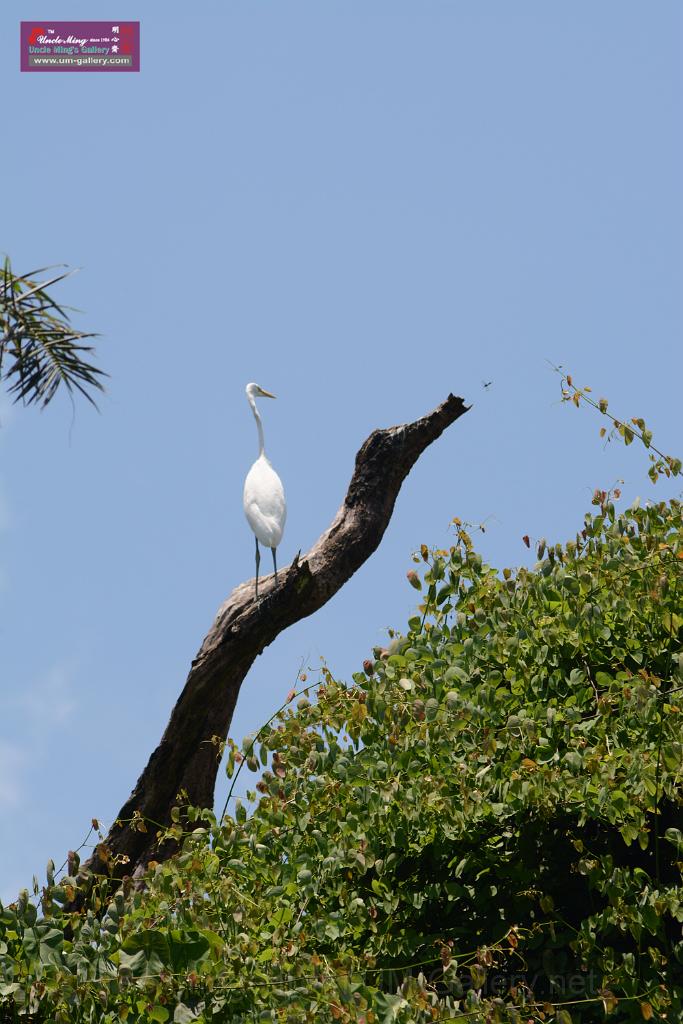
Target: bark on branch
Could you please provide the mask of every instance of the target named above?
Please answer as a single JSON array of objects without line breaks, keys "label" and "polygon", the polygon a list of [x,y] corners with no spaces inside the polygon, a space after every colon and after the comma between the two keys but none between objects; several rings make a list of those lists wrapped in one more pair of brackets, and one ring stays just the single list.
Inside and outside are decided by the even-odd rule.
[{"label": "bark on branch", "polygon": [[[118,863],[114,869],[115,876],[131,875],[152,857],[158,861],[171,853],[171,843],[155,849],[153,825],[144,833],[130,823],[136,813],[148,822],[169,825],[171,809],[178,803],[178,793],[184,791],[191,806],[212,806],[219,760],[213,736],[225,741],[241,686],[255,658],[287,627],[314,612],[329,600],[377,548],[389,522],[401,484],[424,449],[468,409],[461,398],[451,395],[432,412],[412,423],[374,431],[359,450],[346,497],[331,525],[302,559],[298,557],[280,572],[277,586],[272,575],[263,579],[258,600],[254,598],[254,580],[238,585],[222,606],[191,667],[187,680],[161,740],[107,837],[106,848],[117,858],[127,858],[127,863]],[[107,873],[107,864],[96,853],[87,866],[94,871]]]}]

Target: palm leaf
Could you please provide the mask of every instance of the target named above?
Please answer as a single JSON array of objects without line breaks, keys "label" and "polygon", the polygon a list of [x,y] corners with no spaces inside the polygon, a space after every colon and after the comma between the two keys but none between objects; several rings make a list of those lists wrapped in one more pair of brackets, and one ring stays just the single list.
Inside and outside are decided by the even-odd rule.
[{"label": "palm leaf", "polygon": [[0,276],[0,379],[4,381],[15,400],[46,407],[61,385],[71,394],[78,392],[96,407],[92,392],[104,390],[102,379],[106,375],[89,360],[94,346],[83,343],[97,335],[79,331],[72,326],[67,310],[73,313],[72,307],[60,306],[46,290],[76,272],[68,269],[44,280],[36,280],[36,276],[62,268],[45,267],[20,276],[12,272],[9,258],[5,260]]}]

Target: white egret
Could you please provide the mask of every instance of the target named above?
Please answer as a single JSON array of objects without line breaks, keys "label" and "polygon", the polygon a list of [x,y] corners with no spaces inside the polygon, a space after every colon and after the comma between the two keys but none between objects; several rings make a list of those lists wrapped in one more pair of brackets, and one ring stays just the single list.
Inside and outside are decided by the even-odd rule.
[{"label": "white egret", "polygon": [[254,383],[249,383],[246,388],[246,395],[256,421],[259,443],[259,456],[252,466],[245,480],[243,496],[244,512],[256,539],[256,566],[255,593],[258,598],[258,582],[260,558],[259,542],[271,549],[276,582],[277,576],[276,549],[282,538],[286,517],[286,503],[282,482],[265,455],[263,426],[255,401],[256,397],[275,398],[275,396]]}]

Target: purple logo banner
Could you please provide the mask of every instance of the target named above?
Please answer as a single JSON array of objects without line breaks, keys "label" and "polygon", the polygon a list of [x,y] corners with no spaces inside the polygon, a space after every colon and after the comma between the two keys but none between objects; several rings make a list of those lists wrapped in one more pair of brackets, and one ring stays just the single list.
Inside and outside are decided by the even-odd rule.
[{"label": "purple logo banner", "polygon": [[61,22],[45,20],[41,21],[22,21],[20,37],[21,71],[33,72],[76,71],[91,71],[136,72],[140,70],[140,22],[97,21],[93,22],[73,21]]}]

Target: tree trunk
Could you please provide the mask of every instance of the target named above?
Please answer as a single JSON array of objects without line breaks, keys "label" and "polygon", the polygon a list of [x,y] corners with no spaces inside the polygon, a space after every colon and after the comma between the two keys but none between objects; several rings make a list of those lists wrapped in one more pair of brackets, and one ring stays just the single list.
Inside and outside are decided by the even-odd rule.
[{"label": "tree trunk", "polygon": [[[374,431],[359,450],[346,497],[333,522],[307,554],[279,572],[277,585],[273,575],[262,578],[258,600],[254,596],[254,580],[238,585],[222,606],[191,667],[187,680],[161,740],[110,831],[105,843],[86,865],[92,871],[121,877],[142,870],[149,859],[162,860],[173,852],[171,843],[155,846],[155,834],[159,825],[170,825],[172,808],[180,802],[202,807],[212,807],[220,756],[216,740],[225,741],[241,686],[255,658],[286,628],[316,611],[330,599],[377,548],[389,522],[401,484],[424,449],[468,409],[461,398],[451,395],[434,411],[412,423]],[[135,824],[140,817],[148,824],[148,831],[140,831]]]}]

